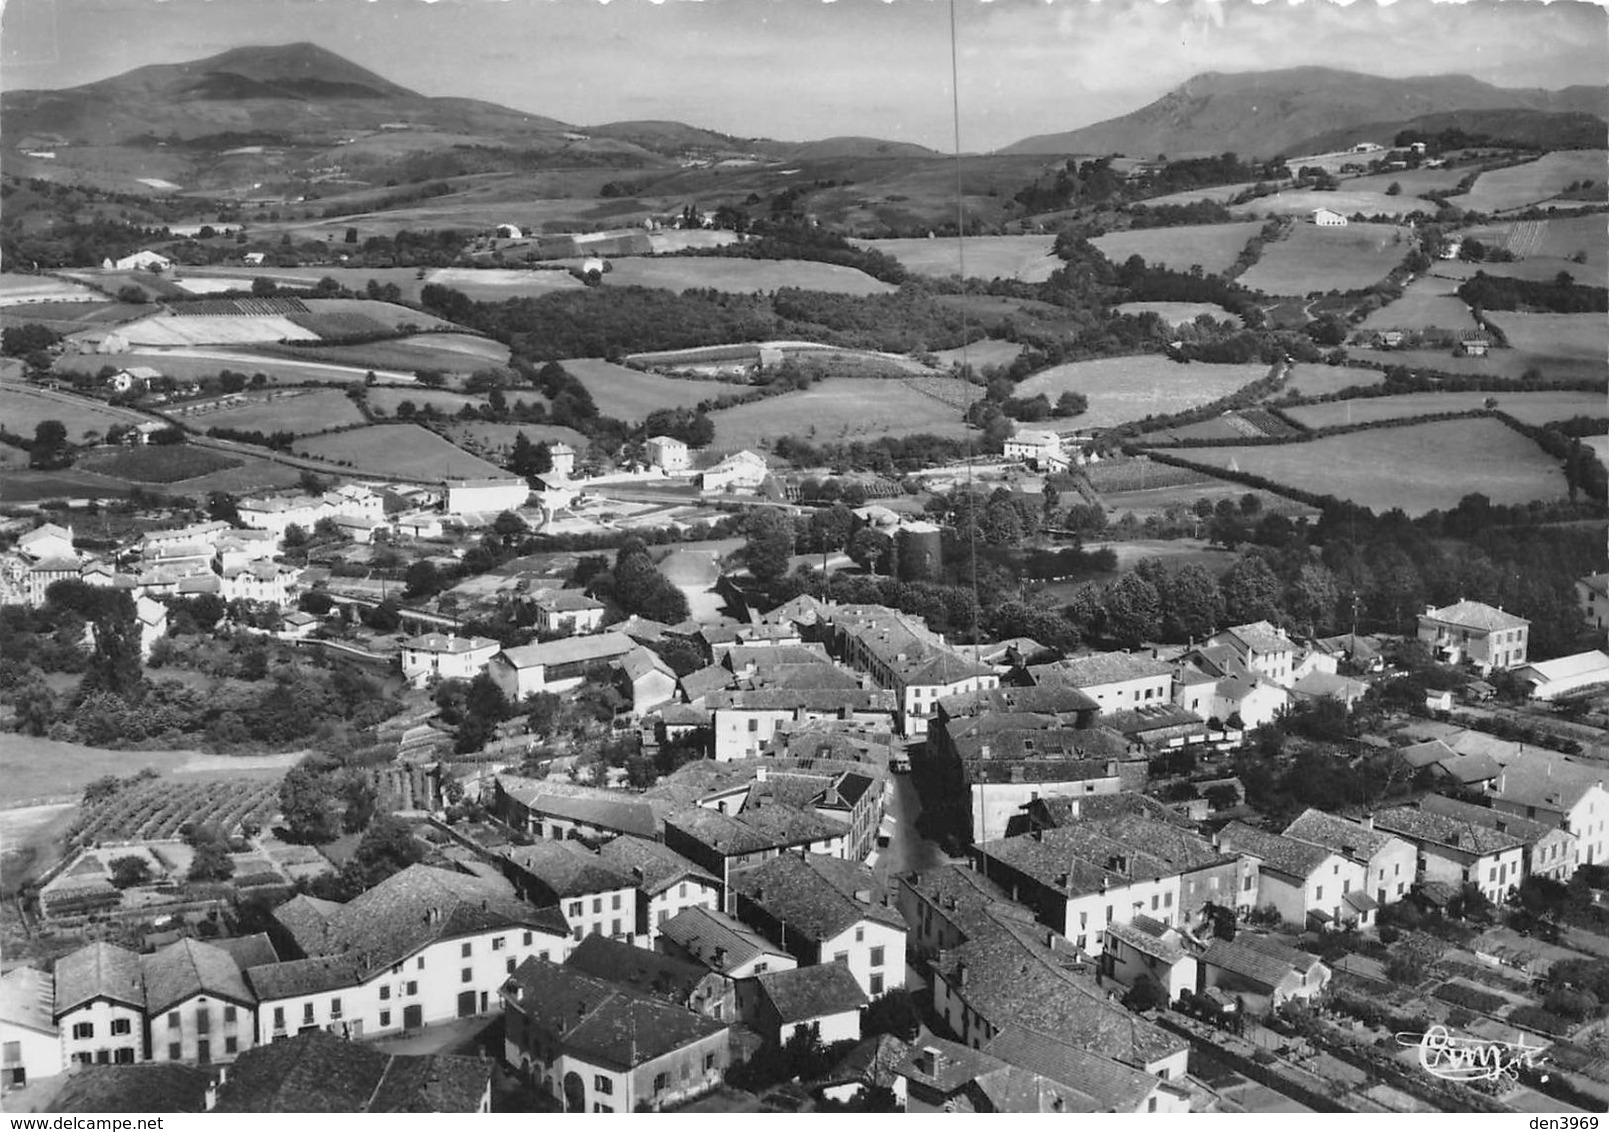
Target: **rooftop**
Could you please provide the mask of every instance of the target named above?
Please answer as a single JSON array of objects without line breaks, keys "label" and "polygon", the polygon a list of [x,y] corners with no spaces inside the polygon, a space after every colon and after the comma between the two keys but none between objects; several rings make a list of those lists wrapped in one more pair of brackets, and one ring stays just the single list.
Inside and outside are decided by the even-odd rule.
[{"label": "rooftop", "polygon": [[1530,621],[1479,601],[1462,600],[1446,607],[1427,609],[1421,618],[1465,628],[1486,632],[1523,628],[1529,625]]},{"label": "rooftop", "polygon": [[1354,860],[1365,861],[1384,849],[1394,840],[1392,835],[1382,830],[1365,828],[1363,824],[1322,811],[1309,808],[1284,830],[1284,835],[1317,845]]},{"label": "rooftop", "polygon": [[255,1004],[255,999],[232,955],[217,946],[196,939],[183,939],[141,958],[146,991],[146,1010],[154,1016],[192,997],[204,994],[246,1004]]},{"label": "rooftop", "polygon": [[1294,645],[1289,636],[1266,620],[1234,626],[1222,631],[1218,636],[1228,636],[1245,652],[1251,654],[1267,654],[1294,650]]},{"label": "rooftop", "polygon": [[65,1077],[46,1110],[56,1113],[114,1114],[197,1113],[204,1111],[207,1088],[213,1078],[210,1071],[174,1062],[155,1062],[129,1065],[84,1065]]},{"label": "rooftop", "polygon": [[74,1008],[98,998],[105,998],[145,1010],[146,996],[141,958],[137,953],[110,943],[94,941],[58,959],[54,967],[55,989],[54,1015],[58,1018]]},{"label": "rooftop", "polygon": [[718,880],[692,861],[659,842],[630,834],[625,834],[609,841],[600,848],[599,856],[604,862],[620,872],[635,875],[638,879],[638,887],[650,895],[656,895],[685,879],[692,879],[714,885],[719,884]]},{"label": "rooftop", "polygon": [[492,1063],[484,1059],[435,1055],[392,1055],[365,1044],[347,1041],[319,1029],[244,1051],[234,1063],[218,1092],[215,1112],[224,1113],[471,1113],[479,1111],[491,1081]]},{"label": "rooftop", "polygon": [[1596,787],[1601,789],[1607,776],[1604,768],[1575,761],[1563,754],[1541,748],[1531,747],[1505,766],[1498,780],[1496,794],[1505,801],[1557,810],[1571,810],[1586,793]]},{"label": "rooftop", "polygon": [[1333,852],[1327,848],[1280,834],[1254,828],[1236,820],[1223,828],[1220,834],[1220,844],[1227,850],[1242,852],[1259,858],[1265,868],[1269,868],[1292,877],[1305,878],[1322,865]]},{"label": "rooftop", "polygon": [[405,640],[403,648],[454,655],[487,649],[496,649],[500,643],[491,638],[471,637],[459,637],[454,634],[430,633]]},{"label": "rooftop", "polygon": [[519,868],[541,882],[559,899],[636,887],[636,881],[629,871],[619,870],[573,841],[539,841],[531,845],[504,848],[504,855]]},{"label": "rooftop", "polygon": [[627,943],[592,934],[585,937],[565,960],[565,965],[581,972],[636,991],[641,994],[659,997],[684,1005],[691,999],[700,982],[710,974],[709,969],[701,964],[678,959]]},{"label": "rooftop", "polygon": [[55,995],[55,982],[50,973],[31,967],[18,967],[0,977],[0,1022],[55,1035],[56,1029],[53,1014]]},{"label": "rooftop", "polygon": [[726,974],[762,955],[782,955],[786,954],[744,924],[718,911],[699,907],[683,909],[658,927],[660,937],[673,942],[717,972]]},{"label": "rooftop", "polygon": [[625,655],[638,646],[631,638],[619,633],[607,632],[599,634],[573,637],[505,649],[499,657],[516,669],[605,660]]},{"label": "rooftop", "polygon": [[1172,675],[1172,666],[1146,654],[1122,652],[1109,652],[1069,658],[1047,667],[1059,673],[1063,682],[1078,688],[1096,687],[1131,680]]},{"label": "rooftop", "polygon": [[1395,807],[1375,813],[1376,827],[1396,834],[1417,843],[1427,843],[1455,849],[1478,856],[1486,856],[1521,847],[1525,844],[1524,839],[1514,834],[1499,831],[1495,827],[1469,821],[1460,815],[1405,807]]},{"label": "rooftop", "polygon": [[1132,1112],[1140,1108],[1161,1083],[1156,1077],[1091,1051],[1079,1048],[1048,1034],[1018,1026],[1007,1026],[986,1046],[986,1052],[1010,1064],[1063,1084],[1072,1086],[1095,1100],[1101,1111]]},{"label": "rooftop", "polygon": [[1239,933],[1234,941],[1214,939],[1198,961],[1242,976],[1269,988],[1276,988],[1286,979],[1309,969],[1317,961],[1314,957],[1249,933]]},{"label": "rooftop", "polygon": [[843,963],[824,963],[758,975],[757,982],[760,990],[771,1002],[784,1024],[809,1020],[860,1009],[870,1001],[852,972]]},{"label": "rooftop", "polygon": [[903,931],[907,925],[899,914],[874,896],[879,887],[872,870],[861,864],[817,854],[783,854],[759,864],[733,872],[730,881],[732,890],[748,899],[792,930],[818,942],[830,939],[864,919]]}]

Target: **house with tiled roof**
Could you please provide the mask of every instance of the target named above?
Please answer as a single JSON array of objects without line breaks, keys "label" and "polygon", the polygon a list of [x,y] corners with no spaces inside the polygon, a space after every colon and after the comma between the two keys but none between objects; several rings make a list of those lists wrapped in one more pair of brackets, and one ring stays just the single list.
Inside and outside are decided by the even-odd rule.
[{"label": "house with tiled roof", "polygon": [[682,1103],[719,1087],[730,1062],[730,1028],[726,1025],[656,997],[640,995],[620,985],[567,967],[532,959],[520,965],[501,990],[504,1019],[504,1059],[545,1094],[561,1102],[566,1112],[624,1113]]},{"label": "house with tiled roof", "polygon": [[716,909],[696,907],[682,910],[661,925],[656,942],[657,949],[668,956],[698,962],[729,980],[748,979],[768,971],[792,969],[799,964],[795,958],[747,925]]},{"label": "house with tiled roof", "polygon": [[577,944],[565,962],[566,966],[648,996],[659,997],[717,1021],[730,1022],[737,1018],[734,981],[700,963],[593,934]]},{"label": "house with tiled roof", "polygon": [[228,1063],[256,1042],[256,997],[232,955],[220,947],[196,939],[183,939],[141,958],[146,1000],[145,1013],[149,1021],[151,1061],[191,1061],[199,1064]]},{"label": "house with tiled roof", "polygon": [[621,633],[605,632],[592,635],[567,638],[505,649],[493,657],[486,669],[492,679],[510,700],[516,702],[538,692],[562,692],[580,685],[590,670],[605,668],[612,661],[622,658],[640,646],[629,637]]},{"label": "house with tiled roof", "polygon": [[543,635],[567,637],[594,633],[600,630],[607,607],[603,603],[577,589],[560,589],[549,591],[536,597],[533,602],[537,615],[537,627]]},{"label": "house with tiled roof", "polygon": [[1350,923],[1364,928],[1373,922],[1377,904],[1368,894],[1363,866],[1327,847],[1257,828],[1235,820],[1222,829],[1217,840],[1222,848],[1256,858],[1260,865],[1254,889],[1258,907],[1273,907],[1286,923],[1304,928],[1310,925],[1339,926]]},{"label": "house with tiled roof", "polygon": [[1309,807],[1283,831],[1285,836],[1295,838],[1341,854],[1364,869],[1364,888],[1380,906],[1405,899],[1415,881],[1418,865],[1416,848],[1412,843],[1376,827],[1372,815],[1356,821]]},{"label": "house with tiled roof", "polygon": [[1508,670],[1523,665],[1528,659],[1529,620],[1479,601],[1462,600],[1451,605],[1439,608],[1429,607],[1418,617],[1417,638],[1431,648],[1437,659],[1449,664],[1470,663],[1484,675],[1494,670]]},{"label": "house with tiled roof", "polygon": [[893,1034],[883,1033],[866,1038],[844,1055],[823,1078],[822,1091],[825,1096],[840,1103],[848,1103],[870,1088],[886,1088],[892,1092],[897,1102],[903,1106],[908,1095],[907,1080],[896,1071],[912,1051],[911,1043]]},{"label": "house with tiled roof", "polygon": [[614,682],[628,702],[630,711],[639,716],[673,700],[679,683],[675,672],[656,653],[645,647],[640,646],[611,664]]},{"label": "house with tiled roof", "polygon": [[1609,573],[1601,572],[1582,577],[1575,582],[1574,590],[1578,607],[1585,622],[1594,630],[1601,631],[1609,624]]},{"label": "house with tiled roof", "polygon": [[414,686],[422,686],[432,680],[471,679],[483,670],[502,646],[494,639],[470,636],[461,638],[455,633],[432,632],[404,640],[399,654],[402,673]]},{"label": "house with tiled roof", "polygon": [[855,862],[811,854],[789,853],[730,875],[736,917],[797,958],[800,966],[832,963],[845,965],[868,996],[874,998],[905,983],[906,928],[905,920],[878,895],[878,882],[870,869]]},{"label": "house with tiled roof", "polygon": [[711,664],[679,677],[679,687],[682,697],[687,703],[703,706],[707,696],[714,692],[731,687],[735,682],[735,675],[731,670],[720,664]]},{"label": "house with tiled roof", "polygon": [[73,528],[47,522],[25,533],[17,539],[16,550],[32,563],[47,559],[77,559],[76,553]]},{"label": "house with tiled roof", "polygon": [[762,755],[783,728],[819,720],[851,721],[890,728],[895,720],[895,705],[891,693],[880,689],[842,688],[790,688],[771,687],[749,690],[738,688],[713,690],[703,694],[702,705],[713,712],[714,756],[719,762]]},{"label": "house with tiled roof", "polygon": [[1314,671],[1302,676],[1291,684],[1290,690],[1294,700],[1301,702],[1329,700],[1341,703],[1350,711],[1369,691],[1370,686],[1365,682],[1352,678],[1320,671]]},{"label": "house with tiled roof", "polygon": [[722,883],[708,871],[661,842],[626,833],[607,842],[599,849],[599,858],[619,872],[630,874],[636,880],[638,917],[635,931],[640,944],[652,947],[660,926],[686,908],[698,907],[717,909],[722,904]]},{"label": "house with tiled roof", "polygon": [[99,941],[84,946],[58,959],[54,967],[54,1001],[51,1018],[61,1035],[63,1061],[67,1064],[129,1064],[146,1061],[145,1014],[146,1000],[143,970],[139,954],[116,945]]},{"label": "house with tiled roof", "polygon": [[1137,916],[1128,923],[1115,922],[1106,926],[1102,955],[1102,974],[1131,989],[1142,982],[1149,982],[1157,991],[1162,1001],[1173,1002],[1186,990],[1195,991],[1197,983],[1197,965],[1194,952],[1183,945],[1181,932],[1148,916]]},{"label": "house with tiled roof", "polygon": [[1016,1067],[1073,1087],[1096,1102],[1093,1111],[1121,1113],[1189,1113],[1191,1096],[1187,1089],[1104,1056],[1099,1051],[1089,1051],[1057,1038],[1054,1031],[1040,1031],[1013,1025],[1002,1030],[982,1051]]},{"label": "house with tiled roof", "polygon": [[1095,1100],[1074,1087],[1044,1077],[966,1045],[931,1036],[911,1048],[895,1070],[903,1087],[907,1113],[1077,1113],[1098,1111]]},{"label": "house with tiled roof", "polygon": [[219,1084],[209,1111],[222,1113],[490,1113],[492,1062],[482,1058],[436,1055],[395,1055],[362,1043],[344,1040],[319,1029],[245,1052]]},{"label": "house with tiled roof", "polygon": [[[395,1033],[438,1022],[487,1014],[497,1008],[497,992],[513,965],[527,957],[545,954],[560,962],[569,951],[570,928],[558,907],[537,908],[519,898],[505,880],[414,864],[344,904],[298,897],[274,910],[284,954],[293,959],[339,959],[351,963],[352,981],[342,986],[334,980],[335,963],[322,972],[312,967],[298,973],[301,980],[281,986],[287,996],[278,1000],[259,998],[260,1029],[272,1040],[313,1028],[326,1028],[355,1037]],[[257,968],[249,972],[255,985],[261,985]]]},{"label": "house with tiled roof", "polygon": [[858,1041],[861,1036],[860,1012],[871,1001],[853,974],[839,963],[827,963],[762,974],[738,986],[738,1003],[745,1024],[775,1046],[785,1045],[800,1029],[815,1029],[823,1046],[840,1041]]},{"label": "house with tiled roof", "polygon": [[1292,683],[1297,646],[1283,629],[1264,620],[1231,627],[1209,637],[1207,642],[1208,646],[1223,646],[1231,649],[1249,671],[1275,685],[1288,688]]},{"label": "house with tiled roof", "polygon": [[1508,812],[1476,803],[1435,794],[1426,794],[1419,799],[1418,805],[1421,810],[1488,827],[1499,832],[1516,836],[1524,842],[1526,852],[1525,875],[1542,877],[1563,883],[1569,880],[1576,868],[1578,838],[1572,833],[1549,822],[1527,819]]},{"label": "house with tiled roof", "polygon": [[895,877],[894,902],[908,928],[907,945],[909,954],[929,959],[972,940],[998,931],[997,917],[1014,918],[1031,925],[1033,915],[999,886],[971,868],[953,863]]},{"label": "house with tiled roof", "polygon": [[32,1080],[54,1077],[66,1068],[61,1035],[53,1016],[55,992],[54,981],[49,972],[22,965],[0,976],[0,1046],[4,1051],[4,1060],[0,1064],[0,1091],[25,1087]]},{"label": "house with tiled roof", "polygon": [[833,611],[833,649],[847,664],[870,675],[878,686],[895,692],[896,722],[901,734],[915,739],[923,736],[940,700],[948,696],[999,686],[999,676],[991,667],[976,662],[946,644],[942,637],[927,629],[920,619],[879,606],[837,607]]},{"label": "house with tiled roof", "polygon": [[125,1114],[147,1117],[154,1113],[199,1113],[205,1111],[209,1089],[214,1080],[214,1072],[182,1063],[105,1063],[85,1064],[64,1078],[45,1108],[46,1112],[85,1114]]},{"label": "house with tiled roof", "polygon": [[1102,711],[1113,711],[1170,702],[1172,690],[1173,666],[1144,653],[1108,652],[1068,658],[1037,670],[1036,684],[1059,683],[1082,691],[1097,703]]},{"label": "house with tiled roof", "polygon": [[[751,805],[745,801],[738,812],[727,812],[701,804],[686,805],[665,818],[664,843],[719,879],[727,895],[725,910],[732,911],[731,880],[732,872],[790,852],[845,857],[850,830],[844,822],[818,814],[813,808],[783,803]],[[748,799],[749,785],[743,784],[738,797]]]},{"label": "house with tiled roof", "polygon": [[1609,793],[1605,789],[1606,774],[1601,766],[1577,761],[1566,755],[1543,748],[1525,747],[1503,767],[1489,795],[1494,809],[1557,826],[1576,835],[1576,864],[1604,864],[1609,858]]},{"label": "house with tiled roof", "polygon": [[1311,1000],[1321,995],[1329,982],[1332,972],[1317,956],[1284,945],[1274,940],[1248,932],[1239,932],[1234,940],[1214,939],[1199,957],[1201,990],[1215,989],[1220,993],[1243,1001],[1249,1013],[1261,1017],[1291,999]]},{"label": "house with tiled roof", "polygon": [[1474,884],[1494,905],[1504,903],[1510,890],[1522,882],[1527,854],[1524,838],[1494,825],[1469,821],[1463,813],[1394,806],[1374,813],[1375,828],[1392,833],[1416,846],[1418,853],[1418,870],[1421,883],[1442,882],[1460,890],[1467,884]]},{"label": "house with tiled roof", "polygon": [[576,943],[594,933],[635,943],[638,918],[636,881],[632,874],[615,867],[574,840],[541,841],[525,846],[512,846],[502,849],[507,874],[520,896],[540,908],[554,908],[563,916]]}]

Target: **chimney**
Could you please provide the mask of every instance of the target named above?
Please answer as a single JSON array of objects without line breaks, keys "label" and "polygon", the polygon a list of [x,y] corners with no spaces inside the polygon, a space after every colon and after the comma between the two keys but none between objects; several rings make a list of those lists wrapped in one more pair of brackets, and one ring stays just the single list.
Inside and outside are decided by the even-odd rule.
[{"label": "chimney", "polygon": [[854,894],[855,900],[860,903],[869,905],[872,903],[873,893],[871,889],[857,889]]},{"label": "chimney", "polygon": [[957,978],[959,986],[965,988],[968,984],[968,967],[964,960],[957,964]]},{"label": "chimney", "polygon": [[1069,886],[1070,882],[1070,873],[1066,872],[1061,872],[1056,879],[1056,887],[1065,891]]},{"label": "chimney", "polygon": [[759,783],[765,783],[768,779],[768,767],[761,765],[755,769],[755,781]]},{"label": "chimney", "polygon": [[1363,830],[1372,831],[1375,825],[1372,813],[1364,815],[1361,823]]},{"label": "chimney", "polygon": [[727,953],[727,949],[723,946],[718,946],[714,948],[713,957],[713,962],[716,967],[720,967],[724,965]]},{"label": "chimney", "polygon": [[937,1048],[929,1046],[922,1048],[916,1059],[916,1069],[927,1077],[936,1077],[938,1064],[941,1056]]}]

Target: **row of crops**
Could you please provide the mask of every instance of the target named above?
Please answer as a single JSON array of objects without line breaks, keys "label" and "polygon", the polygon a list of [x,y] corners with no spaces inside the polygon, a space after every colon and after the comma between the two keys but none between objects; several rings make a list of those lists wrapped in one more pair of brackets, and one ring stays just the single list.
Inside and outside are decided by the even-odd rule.
[{"label": "row of crops", "polygon": [[176,837],[184,823],[214,822],[233,835],[247,819],[265,827],[279,809],[279,781],[275,779],[246,779],[178,781],[170,779],[155,779],[128,785],[107,799],[85,809],[74,838],[81,844],[103,841],[156,840]]}]

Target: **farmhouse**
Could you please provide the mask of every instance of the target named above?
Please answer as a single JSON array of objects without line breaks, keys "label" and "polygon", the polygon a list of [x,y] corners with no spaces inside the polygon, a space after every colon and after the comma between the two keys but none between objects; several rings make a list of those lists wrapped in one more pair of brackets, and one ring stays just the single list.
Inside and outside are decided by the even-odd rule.
[{"label": "farmhouse", "polygon": [[727,458],[699,475],[698,485],[702,490],[708,492],[732,489],[757,489],[768,475],[768,468],[764,459],[751,451],[743,450]]},{"label": "farmhouse", "polygon": [[1313,222],[1316,226],[1325,227],[1342,227],[1347,226],[1348,220],[1346,216],[1328,208],[1319,208],[1312,211]]},{"label": "farmhouse", "polygon": [[1466,821],[1459,815],[1397,806],[1374,814],[1375,826],[1415,844],[1419,851],[1419,875],[1421,882],[1442,882],[1461,890],[1465,884],[1476,884],[1487,899],[1501,905],[1511,888],[1519,886],[1526,858],[1525,843],[1521,837],[1495,827]]},{"label": "farmhouse", "polygon": [[1306,928],[1310,923],[1338,927],[1350,923],[1367,928],[1378,905],[1366,892],[1366,875],[1363,865],[1324,846],[1254,828],[1236,820],[1220,832],[1219,843],[1224,849],[1255,857],[1260,863],[1260,873],[1252,885],[1259,906],[1271,906],[1279,912],[1284,922]]},{"label": "farmhouse", "polygon": [[861,1038],[860,1011],[870,1000],[851,973],[837,962],[766,973],[738,985],[739,1008],[746,1023],[773,1045],[784,1046],[799,1030],[814,1027],[822,1044]]},{"label": "farmhouse", "polygon": [[1230,627],[1208,638],[1208,646],[1224,646],[1231,649],[1248,671],[1276,685],[1288,688],[1292,683],[1295,652],[1295,645],[1284,630],[1277,628],[1266,620]]},{"label": "farmhouse", "polygon": [[1490,338],[1482,332],[1468,332],[1461,337],[1459,344],[1459,351],[1463,356],[1474,357],[1486,357],[1490,348]]},{"label": "farmhouse", "polygon": [[142,250],[114,261],[107,259],[103,260],[102,268],[107,270],[128,271],[136,270],[157,271],[164,271],[172,267],[172,261],[156,252],[148,250]]},{"label": "farmhouse", "polygon": [[562,913],[576,943],[591,933],[634,943],[638,917],[636,888],[633,875],[617,869],[583,847],[578,841],[561,841],[542,841],[526,846],[507,847],[503,851],[507,871],[517,891],[534,905]]},{"label": "farmhouse", "polygon": [[145,1011],[146,997],[140,955],[111,943],[95,942],[59,958],[54,969],[55,989],[53,1020],[62,1038],[62,1061],[68,1064],[129,1064],[146,1061]]},{"label": "farmhouse", "polygon": [[9,1090],[26,1086],[32,1080],[56,1076],[65,1068],[63,1043],[53,1016],[54,981],[49,973],[30,967],[18,967],[0,977],[0,1048],[4,1048],[4,1060],[0,1067],[0,1089]]},{"label": "farmhouse", "polygon": [[[183,939],[142,958],[151,1060],[194,1062],[203,1065],[229,1062],[255,1042],[257,1001],[233,955],[222,947],[192,939]],[[264,959],[273,955],[272,947],[263,947]]]},{"label": "farmhouse", "polygon": [[446,480],[445,512],[450,515],[498,514],[504,511],[517,511],[525,505],[530,493],[529,485],[519,477]]},{"label": "farmhouse", "polygon": [[1609,573],[1598,573],[1576,580],[1575,587],[1577,602],[1584,619],[1591,628],[1601,631],[1609,624]]},{"label": "farmhouse", "polygon": [[1017,459],[1029,462],[1037,469],[1043,471],[1065,471],[1069,465],[1063,450],[1060,436],[1054,432],[1037,430],[1019,429],[1015,435],[1004,442],[1003,453],[1006,459]]},{"label": "farmhouse", "polygon": [[1308,809],[1286,828],[1285,835],[1340,854],[1364,869],[1364,890],[1372,893],[1376,902],[1383,905],[1404,899],[1416,879],[1418,863],[1417,853],[1413,844],[1383,830],[1376,830],[1373,818],[1368,816],[1358,823],[1317,809]]},{"label": "farmhouse", "polygon": [[120,370],[106,379],[106,385],[115,393],[126,393],[138,388],[148,388],[163,375],[159,371],[147,366],[136,366]]},{"label": "farmhouse", "polygon": [[1418,619],[1417,638],[1431,647],[1437,659],[1449,664],[1471,663],[1484,675],[1495,669],[1505,670],[1517,668],[1526,663],[1529,621],[1481,602],[1465,600],[1442,608],[1428,607]]},{"label": "farmhouse", "polygon": [[668,474],[676,474],[687,470],[690,466],[690,457],[688,446],[682,441],[673,437],[659,435],[648,439],[645,444],[646,454],[650,465],[659,468]]},{"label": "farmhouse", "polygon": [[1331,970],[1312,954],[1287,947],[1270,938],[1241,933],[1232,942],[1215,938],[1199,959],[1201,990],[1215,989],[1244,1000],[1250,1012],[1260,1016],[1292,999],[1310,1000],[1322,994],[1331,977]]},{"label": "farmhouse", "polygon": [[408,639],[403,643],[400,653],[400,662],[403,674],[417,688],[432,680],[471,679],[485,668],[501,647],[495,639],[475,637],[460,638],[451,632],[446,634],[432,633]]},{"label": "farmhouse", "polygon": [[528,645],[505,650],[493,658],[486,669],[492,679],[510,700],[517,702],[536,692],[549,691],[560,692],[579,685],[585,678],[588,671],[625,656],[638,647],[630,638],[618,633],[603,633]]},{"label": "farmhouse", "polygon": [[1501,810],[1434,794],[1428,794],[1419,799],[1420,810],[1484,826],[1520,838],[1526,846],[1525,876],[1543,877],[1566,883],[1575,871],[1577,837],[1568,831],[1542,821],[1529,820]]},{"label": "farmhouse", "polygon": [[655,840],[629,834],[615,837],[602,846],[598,855],[608,865],[634,877],[638,892],[636,936],[650,946],[654,945],[663,926],[688,908],[718,909],[721,903],[721,884],[716,878],[687,858]]}]

